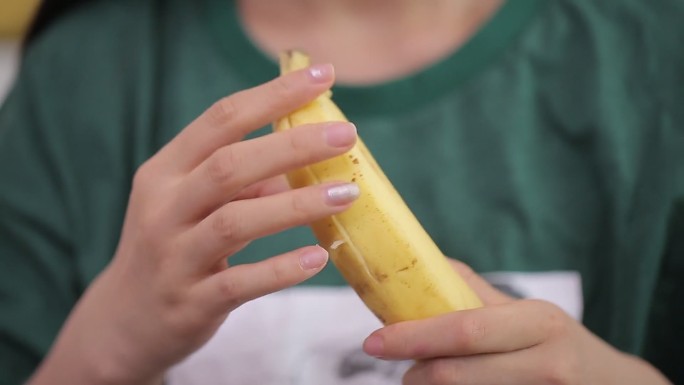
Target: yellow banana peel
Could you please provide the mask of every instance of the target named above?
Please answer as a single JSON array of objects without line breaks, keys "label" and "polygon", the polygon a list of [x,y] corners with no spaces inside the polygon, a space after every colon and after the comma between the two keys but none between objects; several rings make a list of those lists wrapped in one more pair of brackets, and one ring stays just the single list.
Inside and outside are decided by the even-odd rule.
[{"label": "yellow banana peel", "polygon": [[[360,186],[361,195],[347,211],[313,223],[311,227],[321,246],[328,250],[332,262],[370,310],[385,324],[431,317],[450,312],[482,306],[480,299],[457,273],[400,196],[359,137],[353,148],[343,155],[293,171],[287,174],[290,185],[294,188],[334,181],[355,182]],[[274,122],[274,129],[277,133],[299,125],[331,121],[347,121],[345,116],[331,99],[331,93],[327,92],[298,110]],[[300,51],[287,51],[280,55],[281,73],[307,68],[311,64],[308,56]]]}]

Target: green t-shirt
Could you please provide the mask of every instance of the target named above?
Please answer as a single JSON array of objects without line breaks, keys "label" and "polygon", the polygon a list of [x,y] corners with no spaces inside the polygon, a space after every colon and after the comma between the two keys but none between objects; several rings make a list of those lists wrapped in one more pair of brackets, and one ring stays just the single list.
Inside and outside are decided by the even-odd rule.
[{"label": "green t-shirt", "polygon": [[[684,202],[684,5],[679,1],[605,0],[517,0],[508,2],[462,49],[431,67],[400,80],[367,87],[335,86],[334,98],[358,128],[359,133],[414,212],[447,255],[464,260],[479,272],[576,272],[581,279],[584,324],[595,333],[622,350],[646,356],[671,376],[684,379],[675,361],[684,354],[684,246]],[[277,76],[277,66],[254,47],[242,30],[232,3],[224,0],[88,1],[55,21],[27,47],[19,78],[0,115],[0,383],[17,383],[37,366],[79,295],[110,259],[116,248],[134,170],[216,99]],[[305,227],[254,242],[230,262],[252,262],[315,241]],[[305,285],[345,285],[334,268],[330,266]]]}]

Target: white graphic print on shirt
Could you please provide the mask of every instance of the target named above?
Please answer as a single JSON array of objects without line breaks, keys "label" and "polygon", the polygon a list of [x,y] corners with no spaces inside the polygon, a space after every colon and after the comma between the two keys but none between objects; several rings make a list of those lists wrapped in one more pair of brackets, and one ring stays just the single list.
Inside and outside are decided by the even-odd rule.
[{"label": "white graphic print on shirt", "polygon": [[[412,362],[390,362],[369,357],[360,350],[363,340],[381,325],[349,287],[297,287],[261,298],[246,304],[233,312],[211,340],[202,348],[168,373],[166,382],[170,385],[272,385],[397,385]],[[573,272],[513,273],[487,273],[485,277],[502,290],[521,297],[546,299],[558,305],[576,319],[581,319],[582,305],[580,274]]]}]

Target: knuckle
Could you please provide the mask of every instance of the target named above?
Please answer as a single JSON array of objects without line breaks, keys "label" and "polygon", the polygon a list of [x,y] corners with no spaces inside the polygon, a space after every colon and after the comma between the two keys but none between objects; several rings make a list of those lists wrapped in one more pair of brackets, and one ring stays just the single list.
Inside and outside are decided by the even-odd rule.
[{"label": "knuckle", "polygon": [[270,84],[269,89],[277,99],[289,97],[291,95],[293,88],[290,77],[284,76],[285,77],[280,77],[274,80]]},{"label": "knuckle", "polygon": [[469,281],[471,281],[476,275],[475,271],[468,265],[466,263],[459,261],[452,262],[456,265],[457,269],[464,280]]},{"label": "knuckle", "polygon": [[224,97],[219,100],[212,105],[207,112],[210,119],[213,123],[221,125],[234,120],[237,113],[237,109],[236,105],[235,96],[231,94],[231,96]]},{"label": "knuckle", "polygon": [[185,302],[186,302],[181,290],[168,289],[161,292],[159,296],[163,309],[167,309],[166,318],[171,321],[175,321],[178,319],[173,315],[177,314],[177,309],[183,308]]},{"label": "knuckle", "polygon": [[146,191],[148,185],[152,184],[151,180],[153,179],[154,175],[150,161],[149,160],[138,167],[133,176],[132,185],[132,190],[137,192],[140,191]]},{"label": "knuckle", "polygon": [[548,335],[563,335],[567,333],[570,325],[566,313],[559,307],[547,301],[541,300],[530,300],[537,305],[545,316],[543,321]]},{"label": "knuckle", "polygon": [[298,220],[303,220],[307,218],[310,210],[310,206],[311,198],[304,194],[298,194],[293,194],[290,202],[291,206],[291,210],[294,216]]},{"label": "knuckle", "polygon": [[292,279],[289,273],[289,269],[285,265],[281,263],[271,263],[269,269],[271,277],[273,282],[282,284],[291,281]]},{"label": "knuckle", "polygon": [[232,215],[223,211],[218,211],[214,217],[211,225],[213,231],[219,239],[227,243],[235,242],[239,239],[241,231],[240,226],[240,222]]},{"label": "knuckle", "polygon": [[308,135],[310,131],[306,130],[299,129],[295,129],[288,132],[288,146],[290,150],[296,156],[300,158],[304,157],[309,153],[311,148],[312,148],[310,138]]},{"label": "knuckle", "polygon": [[192,318],[188,319],[186,312],[179,310],[184,308],[186,304],[184,296],[178,291],[167,291],[159,294],[162,306],[160,312],[161,322],[176,336],[188,335],[190,331],[194,329],[191,323]]},{"label": "knuckle", "polygon": [[241,304],[242,292],[241,288],[237,281],[230,279],[223,279],[218,282],[217,288],[218,294],[222,300],[225,306],[231,309],[237,308]]},{"label": "knuckle", "polygon": [[[386,333],[384,338],[384,342],[387,349],[396,351],[401,356],[415,357],[422,355],[422,346],[416,346],[416,342],[414,338],[411,338],[410,326],[400,323],[398,324],[393,324],[385,327]],[[405,336],[402,338],[396,338],[396,336]]]},{"label": "knuckle", "polygon": [[556,356],[553,364],[545,366],[542,373],[542,377],[543,383],[551,385],[574,385],[578,384],[579,377],[578,373],[579,369],[574,363],[575,362],[565,357]]},{"label": "knuckle", "polygon": [[143,207],[140,204],[137,211],[133,216],[135,231],[137,240],[144,243],[150,253],[148,259],[153,259],[170,241],[166,238],[172,233],[172,228],[168,222],[165,212],[160,207],[159,200],[155,200],[152,204]]},{"label": "knuckle", "polygon": [[328,146],[321,144],[323,136],[320,132],[314,125],[304,125],[293,129],[283,133],[284,137],[281,145],[283,146],[288,158],[288,163],[294,166],[302,166],[322,160],[328,151]]},{"label": "knuckle", "polygon": [[405,357],[422,357],[430,352],[429,345],[415,338],[412,332],[412,328],[410,325],[403,323],[399,323],[395,324],[392,324],[385,327],[386,334],[384,336],[384,341],[386,349],[396,352],[398,356]]},{"label": "knuckle", "polygon": [[466,351],[476,351],[481,342],[486,336],[488,332],[483,322],[479,319],[466,313],[464,313],[460,323],[457,324],[456,330],[455,341]]},{"label": "knuckle", "polygon": [[208,159],[207,172],[209,179],[214,183],[218,185],[224,185],[229,183],[234,177],[238,168],[238,164],[239,160],[232,147],[228,146],[221,149],[215,153]]}]

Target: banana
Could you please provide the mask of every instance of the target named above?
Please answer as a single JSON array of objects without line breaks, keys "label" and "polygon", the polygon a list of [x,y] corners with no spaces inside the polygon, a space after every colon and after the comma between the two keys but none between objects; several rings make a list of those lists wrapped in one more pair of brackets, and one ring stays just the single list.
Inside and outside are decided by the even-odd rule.
[{"label": "banana", "polygon": [[[386,325],[402,321],[421,319],[460,310],[482,306],[479,298],[456,272],[400,196],[359,137],[353,148],[343,155],[290,172],[287,176],[290,185],[295,188],[332,181],[356,182],[362,194],[347,211],[313,223],[311,227],[321,246],[327,249],[334,265],[370,310]],[[327,92],[305,106],[273,123],[274,131],[279,132],[299,125],[329,121],[347,121],[345,116],[331,99],[331,93]],[[300,51],[286,51],[280,56],[281,74],[308,67],[310,63],[308,56]]]}]

